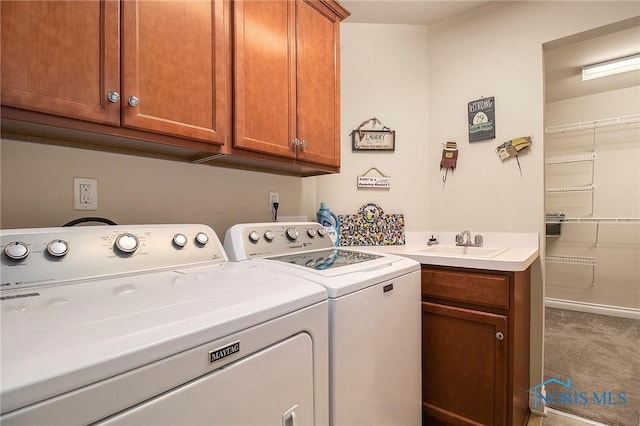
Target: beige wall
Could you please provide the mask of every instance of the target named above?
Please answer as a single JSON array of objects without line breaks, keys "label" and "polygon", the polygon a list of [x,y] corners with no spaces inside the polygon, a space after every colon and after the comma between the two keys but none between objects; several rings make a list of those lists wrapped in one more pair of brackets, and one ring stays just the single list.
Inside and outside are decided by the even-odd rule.
[{"label": "beige wall", "polygon": [[[337,175],[317,177],[317,192],[318,202],[325,201],[336,214],[355,214],[362,205],[371,202],[377,203],[386,213],[401,213],[405,215],[406,229],[412,231],[424,230],[428,227],[427,216],[427,178],[429,166],[427,155],[429,133],[428,110],[428,28],[423,26],[373,24],[343,24],[341,28],[341,86],[342,172]],[[352,152],[350,133],[364,121],[374,116],[396,132],[395,152]],[[357,189],[357,177],[365,174],[372,166],[391,178],[391,189]],[[380,176],[374,170],[370,176]]]},{"label": "beige wall", "polygon": [[[316,209],[315,183],[312,178],[299,178],[131,156],[10,140],[4,139],[0,145],[1,167],[1,227],[6,228],[59,226],[77,217],[98,216],[109,218],[120,224],[151,223],[203,223],[212,226],[222,239],[227,228],[235,223],[271,220],[268,205],[268,191],[278,191],[280,195],[280,215],[313,215]],[[90,177],[98,179],[98,211],[73,211],[73,177]]]}]

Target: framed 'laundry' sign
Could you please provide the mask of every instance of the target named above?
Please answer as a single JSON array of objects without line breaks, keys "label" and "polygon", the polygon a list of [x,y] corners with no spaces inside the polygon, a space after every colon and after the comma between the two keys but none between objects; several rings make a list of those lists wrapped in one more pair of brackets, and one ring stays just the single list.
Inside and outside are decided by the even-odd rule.
[{"label": "framed 'laundry' sign", "polygon": [[381,130],[366,130],[358,132],[352,132],[352,148],[354,151],[365,150],[390,151],[394,151],[395,147],[395,131]]},{"label": "framed 'laundry' sign", "polygon": [[[395,131],[384,125],[375,116],[361,123],[356,129],[351,132],[352,140],[352,151],[395,151]],[[370,129],[364,129],[368,125],[373,128],[377,125],[382,128],[380,130]]]},{"label": "framed 'laundry' sign", "polygon": [[469,142],[475,142],[495,138],[495,101],[494,97],[482,98],[472,101],[468,103],[468,120]]}]

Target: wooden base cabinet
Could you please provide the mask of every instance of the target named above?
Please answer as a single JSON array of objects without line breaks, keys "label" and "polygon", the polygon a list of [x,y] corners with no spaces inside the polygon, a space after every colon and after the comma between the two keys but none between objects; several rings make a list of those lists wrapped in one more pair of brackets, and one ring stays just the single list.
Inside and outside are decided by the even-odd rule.
[{"label": "wooden base cabinet", "polygon": [[530,285],[529,270],[521,272],[508,272],[432,266],[422,266],[422,361],[423,425],[525,425],[528,418],[529,360],[529,319]]}]

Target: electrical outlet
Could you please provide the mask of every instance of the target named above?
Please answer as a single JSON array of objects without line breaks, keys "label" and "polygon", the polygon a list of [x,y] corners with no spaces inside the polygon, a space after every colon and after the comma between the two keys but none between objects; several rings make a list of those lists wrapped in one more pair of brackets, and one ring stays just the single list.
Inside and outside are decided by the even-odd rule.
[{"label": "electrical outlet", "polygon": [[82,178],[74,177],[73,183],[74,187],[73,191],[74,195],[73,202],[74,210],[98,210],[97,197],[97,179],[93,178]]},{"label": "electrical outlet", "polygon": [[274,213],[273,204],[274,203],[279,203],[279,193],[277,192],[270,191],[269,194],[269,201],[268,208],[269,212]]}]

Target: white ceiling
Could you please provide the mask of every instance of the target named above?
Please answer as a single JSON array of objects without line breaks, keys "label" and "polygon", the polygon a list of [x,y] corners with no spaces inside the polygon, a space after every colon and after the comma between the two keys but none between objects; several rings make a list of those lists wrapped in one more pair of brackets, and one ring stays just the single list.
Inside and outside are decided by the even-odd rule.
[{"label": "white ceiling", "polygon": [[[640,17],[635,17],[614,24],[545,44],[545,90],[546,102],[550,102],[640,85],[640,71],[630,72],[616,76],[608,77],[585,82],[581,82],[581,66],[587,65],[637,53],[640,53]],[[447,1],[429,0],[340,0],[340,3],[352,14],[344,21],[348,23],[376,23],[422,25],[429,25],[467,10],[480,6],[489,1],[471,0],[451,0]]]},{"label": "white ceiling", "polygon": [[347,18],[345,22],[356,23],[376,23],[422,25],[428,25],[453,15],[478,6],[488,1],[476,0],[451,0],[447,1],[429,0],[340,0],[340,4],[351,12],[351,16]]}]

